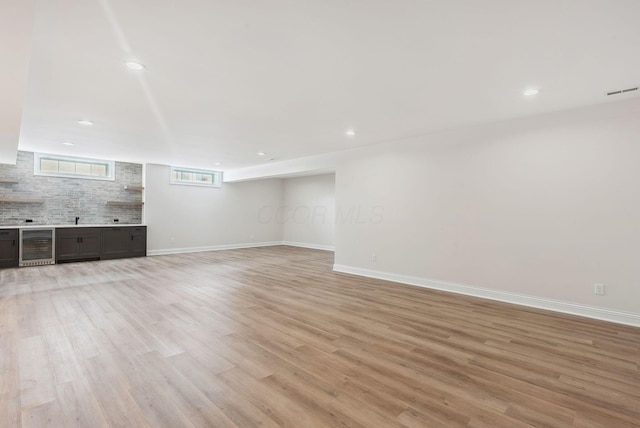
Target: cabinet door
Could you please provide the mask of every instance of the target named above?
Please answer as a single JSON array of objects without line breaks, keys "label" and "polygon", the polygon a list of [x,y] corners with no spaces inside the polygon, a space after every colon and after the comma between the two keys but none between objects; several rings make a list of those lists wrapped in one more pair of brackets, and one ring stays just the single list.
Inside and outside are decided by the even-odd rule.
[{"label": "cabinet door", "polygon": [[73,260],[79,258],[80,250],[80,241],[77,229],[56,229],[56,261],[60,261]]},{"label": "cabinet door", "polygon": [[9,267],[14,267],[18,266],[18,250],[19,246],[18,239],[18,230],[0,230],[0,268]]},{"label": "cabinet door", "polygon": [[112,228],[103,228],[102,252],[101,259],[111,259],[128,257],[130,236],[129,228],[125,227],[116,227]]},{"label": "cabinet door", "polygon": [[101,229],[97,228],[85,228],[80,235],[80,257],[85,259],[92,258],[100,258],[101,250],[101,243],[102,233]]},{"label": "cabinet door", "polygon": [[101,228],[58,228],[56,231],[56,262],[71,261],[76,261],[92,259],[96,260],[100,258],[102,233]]},{"label": "cabinet door", "polygon": [[142,257],[146,256],[146,227],[132,227],[130,233],[130,257]]}]

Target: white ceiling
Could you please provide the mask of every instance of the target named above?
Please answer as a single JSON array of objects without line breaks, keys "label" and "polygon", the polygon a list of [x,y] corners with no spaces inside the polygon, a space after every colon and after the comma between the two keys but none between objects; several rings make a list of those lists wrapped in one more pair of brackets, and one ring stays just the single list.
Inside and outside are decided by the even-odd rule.
[{"label": "white ceiling", "polygon": [[[224,170],[260,164],[273,157],[281,160],[329,152],[453,128],[634,97],[639,93],[606,97],[604,92],[639,84],[640,0],[311,0],[180,0],[37,0],[30,67],[22,114],[19,148],[25,150],[207,168],[220,161]],[[124,60],[136,59],[148,67],[139,73],[123,67]],[[539,96],[524,98],[521,92],[530,87],[540,88]],[[93,120],[93,127],[78,126],[77,119]],[[344,135],[348,127],[359,132],[353,139]],[[61,144],[64,140],[75,144],[72,148]]]}]

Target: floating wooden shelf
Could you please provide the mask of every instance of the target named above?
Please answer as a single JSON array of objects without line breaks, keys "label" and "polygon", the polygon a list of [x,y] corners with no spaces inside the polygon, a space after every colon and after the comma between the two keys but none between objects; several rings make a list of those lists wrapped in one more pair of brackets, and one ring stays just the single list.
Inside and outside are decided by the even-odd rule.
[{"label": "floating wooden shelf", "polygon": [[17,184],[19,181],[16,179],[4,178],[0,178],[0,183],[2,183]]},{"label": "floating wooden shelf", "polygon": [[106,203],[107,205],[118,206],[139,206],[143,205],[143,201],[107,201]]},{"label": "floating wooden shelf", "polygon": [[125,190],[136,191],[140,191],[144,190],[144,187],[140,186],[125,186],[124,188]]},{"label": "floating wooden shelf", "polygon": [[45,199],[39,199],[19,198],[0,198],[0,202],[24,203],[43,203]]}]

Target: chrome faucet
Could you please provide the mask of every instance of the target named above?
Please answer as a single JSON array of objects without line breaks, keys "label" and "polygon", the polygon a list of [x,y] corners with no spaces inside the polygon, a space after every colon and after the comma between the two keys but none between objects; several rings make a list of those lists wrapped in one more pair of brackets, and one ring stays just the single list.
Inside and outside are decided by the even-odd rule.
[{"label": "chrome faucet", "polygon": [[75,219],[75,223],[77,226],[80,218],[81,217],[76,216]]}]

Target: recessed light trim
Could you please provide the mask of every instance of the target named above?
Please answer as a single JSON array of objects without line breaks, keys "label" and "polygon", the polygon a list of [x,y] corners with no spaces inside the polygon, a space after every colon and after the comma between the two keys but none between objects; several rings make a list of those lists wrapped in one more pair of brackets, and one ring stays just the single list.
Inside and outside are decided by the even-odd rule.
[{"label": "recessed light trim", "polygon": [[358,133],[353,129],[348,129],[345,133],[346,136],[351,137],[355,136]]},{"label": "recessed light trim", "polygon": [[63,144],[61,145],[70,146],[74,146],[74,143],[66,141],[61,143]]},{"label": "recessed light trim", "polygon": [[523,95],[526,96],[533,96],[538,94],[540,90],[536,89],[531,88],[533,89],[528,89],[523,92]]},{"label": "recessed light trim", "polygon": [[87,120],[78,120],[77,123],[84,126],[91,126],[95,124],[91,121]]},{"label": "recessed light trim", "polygon": [[147,67],[143,64],[139,62],[135,61],[126,61],[124,64],[127,68],[138,71],[145,70],[146,68]]},{"label": "recessed light trim", "polygon": [[258,152],[257,155],[260,156],[264,156],[267,154],[264,152]]},{"label": "recessed light trim", "polygon": [[222,164],[219,162],[214,162],[213,165],[215,166],[219,166]]}]

